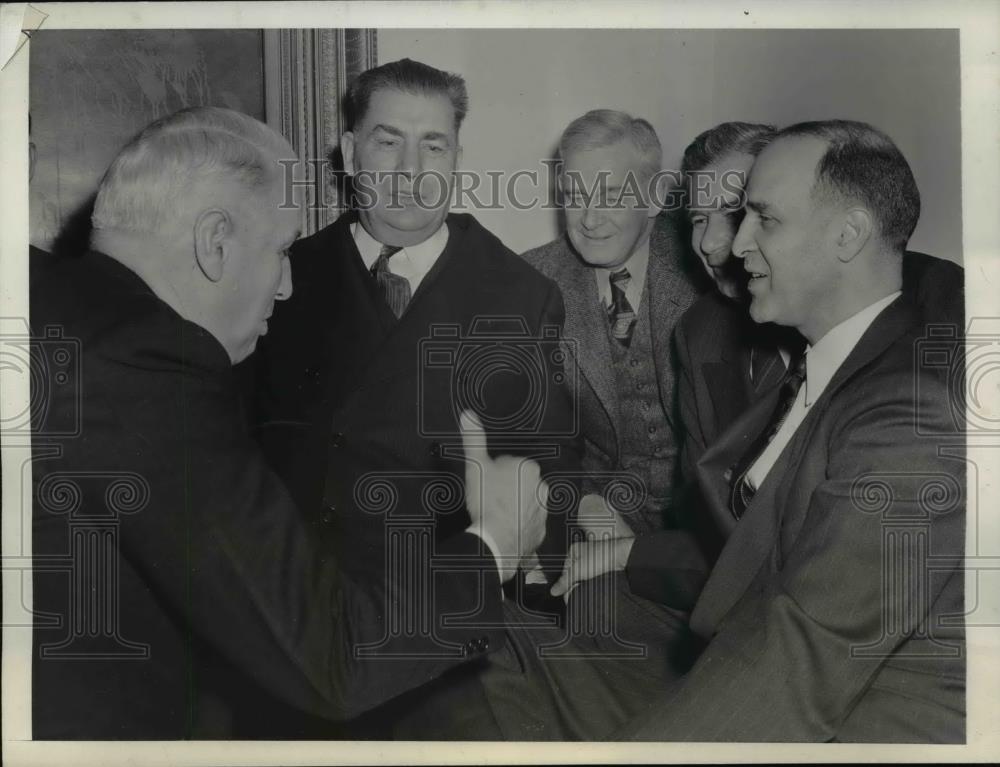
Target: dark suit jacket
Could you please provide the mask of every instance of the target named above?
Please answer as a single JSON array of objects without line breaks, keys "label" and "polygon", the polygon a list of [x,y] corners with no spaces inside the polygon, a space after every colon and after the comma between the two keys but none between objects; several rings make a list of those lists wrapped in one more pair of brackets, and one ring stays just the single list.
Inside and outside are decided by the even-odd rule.
[{"label": "dark suit jacket", "polygon": [[[599,301],[594,270],[576,255],[564,235],[552,242],[526,252],[522,258],[558,284],[566,307],[564,335],[568,352],[566,363],[567,372],[576,383],[580,428],[584,443],[583,470],[591,477],[584,481],[584,492],[600,492],[620,466],[621,436],[619,407],[608,337],[607,317]],[[682,264],[683,251],[678,242],[674,219],[662,214],[657,219],[651,234],[647,283],[649,302],[644,308],[649,314],[658,393],[665,412],[680,441],[680,425],[677,418],[676,395],[677,366],[671,347],[671,337],[677,322],[696,297],[696,291]]]},{"label": "dark suit jacket", "polygon": [[[442,539],[470,524],[463,500],[464,463],[457,419],[463,407],[480,412],[493,452],[536,456],[547,475],[577,461],[573,418],[558,354],[564,307],[556,286],[518,258],[469,214],[449,214],[447,246],[398,321],[392,316],[354,244],[350,226],[357,216],[349,212],[329,227],[296,244],[292,252],[293,297],[277,307],[258,355],[258,435],[269,457],[324,542],[353,571],[381,577],[388,525],[404,520],[426,521]],[[546,541],[550,572],[558,574],[565,548],[565,510],[550,514],[550,534]]]},{"label": "dark suit jacket", "polygon": [[[685,528],[694,531],[694,537],[669,531],[637,538],[630,554],[627,571],[633,592],[678,607],[690,607],[733,525],[730,517],[720,518],[721,527],[704,517],[697,489],[695,467],[708,446],[748,408],[780,382],[786,370],[775,348],[778,341],[790,347],[801,340],[796,332],[778,326],[754,324],[743,304],[725,297],[714,290],[700,297],[679,321],[675,337],[680,369],[679,386],[680,417],[683,426],[682,471],[687,491],[680,500],[686,506],[676,515],[685,517]],[[941,323],[954,325],[959,331],[964,325],[964,269],[952,262],[916,252],[907,252],[903,261],[903,292],[919,310],[921,327]],[[755,375],[751,381],[750,370],[753,355]]]},{"label": "dark suit jacket", "polygon": [[[622,735],[655,740],[964,741],[964,635],[963,631],[964,443],[949,402],[948,366],[915,365],[922,323],[917,312],[900,298],[878,317],[811,408],[730,536],[692,613],[691,627],[709,643],[694,667],[656,708]],[[709,513],[720,522],[730,518],[725,470],[740,456],[771,414],[779,392],[773,388],[730,426],[706,451],[696,466]]]},{"label": "dark suit jacket", "polygon": [[[346,720],[503,643],[500,621],[496,566],[478,558],[479,539],[466,533],[441,544],[439,553],[468,568],[438,579],[432,595],[418,590],[410,578],[362,583],[343,575],[329,552],[317,552],[281,482],[267,468],[240,415],[230,358],[214,338],[170,309],[133,272],[103,254],[91,253],[79,259],[65,259],[31,281],[31,307],[35,341],[34,456],[35,653],[33,667],[33,726],[36,739],[171,739],[193,737],[308,737],[332,731],[310,729],[310,716]],[[426,632],[393,635],[387,627],[400,604],[429,616]],[[389,637],[383,651],[409,656],[389,663],[355,657],[357,648]],[[420,573],[429,579],[431,562],[420,554]]]}]

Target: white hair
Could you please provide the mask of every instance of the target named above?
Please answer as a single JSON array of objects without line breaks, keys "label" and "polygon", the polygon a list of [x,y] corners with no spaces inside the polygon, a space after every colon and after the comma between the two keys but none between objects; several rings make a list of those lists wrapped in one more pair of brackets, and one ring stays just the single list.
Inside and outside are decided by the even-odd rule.
[{"label": "white hair", "polygon": [[92,217],[93,229],[113,229],[141,233],[156,233],[199,184],[229,178],[243,185],[253,194],[277,178],[278,158],[294,156],[288,142],[269,127],[249,116],[233,110],[213,107],[196,107],[183,110],[156,121],[145,128],[123,148],[111,164],[100,183]]},{"label": "white hair", "polygon": [[662,148],[656,132],[647,120],[633,117],[625,112],[607,109],[596,109],[588,112],[572,121],[563,132],[559,144],[559,153],[564,162],[570,152],[581,150],[588,150],[610,146],[627,139],[639,153],[642,172],[649,178],[661,171],[662,157]]}]

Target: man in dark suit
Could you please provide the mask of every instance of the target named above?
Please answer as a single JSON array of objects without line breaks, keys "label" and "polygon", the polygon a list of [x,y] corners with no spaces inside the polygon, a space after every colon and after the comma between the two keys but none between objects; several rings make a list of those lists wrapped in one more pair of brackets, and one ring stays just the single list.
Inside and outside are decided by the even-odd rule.
[{"label": "man in dark suit", "polygon": [[691,671],[622,736],[658,740],[836,740],[961,742],[964,738],[964,653],[962,568],[964,537],[964,446],[949,400],[949,376],[962,371],[916,364],[927,321],[904,291],[904,248],[919,215],[919,194],[906,161],[889,138],[863,123],[833,121],[795,125],[780,132],[754,162],[747,193],[747,212],[732,247],[749,275],[751,318],[797,329],[809,346],[792,358],[788,373],[709,445],[695,467],[710,517],[731,532],[694,609],[690,627],[708,644]]},{"label": "man in dark suit", "polygon": [[[396,564],[407,564],[383,581],[361,580],[341,570],[336,557],[317,547],[281,482],[270,472],[246,430],[231,366],[251,354],[273,308],[292,291],[287,249],[297,236],[297,210],[282,208],[281,160],[295,156],[287,141],[250,117],[227,110],[197,107],[153,123],[120,152],[101,183],[94,210],[92,252],[32,272],[33,376],[34,603],[33,736],[40,739],[287,738],[361,734],[330,724],[348,720],[501,646],[500,582],[513,576],[513,563],[541,542],[546,488],[533,461],[491,460],[475,417],[464,423],[467,471],[459,502],[473,524],[432,545],[420,532],[397,538]],[[403,613],[413,616],[420,629],[403,633],[393,630]]]},{"label": "man in dark suit", "polygon": [[[562,369],[559,341],[564,311],[558,287],[515,255],[469,214],[449,214],[450,193],[460,153],[459,131],[468,103],[462,78],[404,58],[362,73],[348,93],[347,128],[341,143],[346,169],[353,179],[355,208],[330,226],[293,246],[291,258],[295,295],[278,308],[258,355],[258,435],[272,465],[286,482],[323,547],[333,552],[350,572],[377,582],[385,578],[389,537],[402,522],[427,527],[435,539],[446,538],[470,524],[461,503],[462,460],[457,416],[463,407],[478,411],[493,444],[508,454],[537,458],[546,475],[577,463],[573,412]],[[550,529],[539,556],[555,578],[562,567],[567,509],[549,515]]]},{"label": "man in dark suit", "polygon": [[523,254],[526,260],[558,284],[566,306],[567,369],[577,372],[581,431],[584,441],[584,492],[602,494],[608,485],[625,479],[633,497],[623,518],[633,533],[644,533],[664,528],[664,510],[670,505],[680,441],[676,410],[676,367],[670,341],[675,324],[697,295],[691,280],[682,268],[683,250],[671,218],[661,213],[650,193],[650,183],[661,170],[661,146],[649,122],[614,110],[593,110],[569,123],[560,140],[561,182],[566,232],[557,239]]}]

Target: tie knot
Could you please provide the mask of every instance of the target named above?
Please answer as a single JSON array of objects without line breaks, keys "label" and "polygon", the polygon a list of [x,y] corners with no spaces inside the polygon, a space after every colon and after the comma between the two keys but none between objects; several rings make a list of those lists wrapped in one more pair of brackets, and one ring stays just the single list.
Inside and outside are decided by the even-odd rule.
[{"label": "tie knot", "polygon": [[383,244],[378,257],[387,259],[391,257],[403,249],[401,246],[395,246]]},{"label": "tie knot", "polygon": [[609,278],[611,284],[616,286],[623,285],[629,281],[631,276],[626,267],[612,273]]}]

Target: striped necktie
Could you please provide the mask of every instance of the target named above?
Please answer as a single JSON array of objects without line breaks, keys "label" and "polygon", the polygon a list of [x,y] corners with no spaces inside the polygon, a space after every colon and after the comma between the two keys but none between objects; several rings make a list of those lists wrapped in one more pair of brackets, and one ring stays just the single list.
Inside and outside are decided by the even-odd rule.
[{"label": "striped necktie", "polygon": [[608,313],[612,336],[627,348],[630,344],[631,337],[636,321],[636,315],[628,300],[625,292],[631,277],[626,267],[613,273],[609,277],[612,301]]},{"label": "striped necktie", "polygon": [[389,259],[404,248],[383,244],[378,258],[371,268],[371,273],[376,279],[386,301],[395,316],[399,318],[405,309],[411,297],[411,289],[409,281],[405,277],[391,273],[389,266]]},{"label": "striped necktie", "polygon": [[748,476],[748,472],[760,457],[780,429],[788,414],[806,377],[806,355],[802,354],[793,361],[781,385],[778,401],[764,429],[746,452],[727,472],[730,481],[730,509],[736,518],[740,519],[754,496],[756,489]]}]

